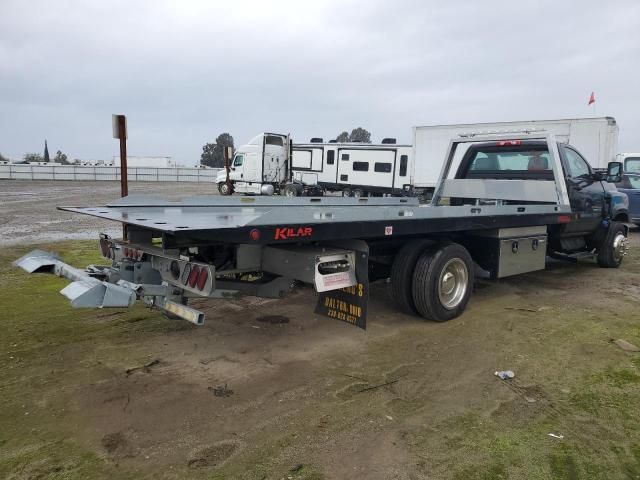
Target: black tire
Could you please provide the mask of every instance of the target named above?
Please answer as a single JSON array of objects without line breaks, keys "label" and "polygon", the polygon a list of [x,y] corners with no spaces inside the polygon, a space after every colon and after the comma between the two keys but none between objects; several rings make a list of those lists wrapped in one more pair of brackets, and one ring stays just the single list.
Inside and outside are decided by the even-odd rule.
[{"label": "black tire", "polygon": [[352,195],[352,190],[349,188],[344,188],[342,191],[342,196],[345,197],[351,197]]},{"label": "black tire", "polygon": [[414,315],[418,313],[415,306],[412,293],[413,273],[417,260],[423,252],[433,244],[433,240],[418,239],[405,244],[395,256],[391,269],[391,293],[395,304],[400,311],[407,314]]},{"label": "black tire", "polygon": [[351,196],[358,198],[365,197],[367,196],[363,189],[359,188],[354,188],[356,189],[353,189]]},{"label": "black tire", "polygon": [[284,187],[283,192],[284,196],[291,197],[295,197],[300,195],[300,190],[296,185],[292,184],[288,184]]},{"label": "black tire", "polygon": [[230,195],[233,193],[233,189],[230,185],[225,182],[220,182],[218,185],[218,189],[220,194],[223,195]]},{"label": "black tire", "polygon": [[[467,306],[472,290],[474,270],[473,261],[468,251],[462,245],[451,243],[424,251],[417,261],[413,272],[412,291],[413,300],[417,311],[422,317],[440,322],[448,321],[462,314]],[[454,279],[454,290],[450,305],[446,305],[441,301],[439,285],[441,280],[441,276],[450,273]],[[457,274],[450,272],[459,270],[460,281],[456,281]]]},{"label": "black tire", "polygon": [[612,220],[603,241],[598,250],[597,262],[600,267],[607,268],[618,268],[621,264],[625,254],[627,241],[626,236],[626,230],[623,224]]}]

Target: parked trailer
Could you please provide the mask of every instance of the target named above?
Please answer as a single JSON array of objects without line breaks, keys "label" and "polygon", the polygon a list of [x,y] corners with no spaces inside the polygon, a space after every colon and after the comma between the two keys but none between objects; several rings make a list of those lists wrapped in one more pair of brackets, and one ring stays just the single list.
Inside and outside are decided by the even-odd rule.
[{"label": "parked trailer", "polygon": [[376,144],[348,143],[330,143],[314,142],[306,144],[293,144],[291,165],[293,185],[285,188],[284,193],[289,196],[298,196],[306,192],[325,191],[340,192],[345,196],[363,197],[371,195],[398,194],[408,191],[412,181],[410,175],[409,164],[413,148],[409,145],[396,145],[394,139],[385,139],[384,143]]},{"label": "parked trailer", "polygon": [[[476,274],[497,279],[544,268],[546,255],[569,259],[594,258],[601,267],[618,267],[627,249],[627,226],[613,219],[625,219],[627,196],[609,188],[600,173],[594,172],[576,150],[555,140],[554,136],[519,135],[456,138],[450,145],[431,205],[419,204],[416,198],[334,198],[196,197],[174,202],[152,197],[130,196],[103,207],[60,207],[67,211],[118,221],[126,226],[126,240],[115,240],[101,234],[100,249],[110,265],[77,270],[48,252],[33,251],[15,262],[28,272],[49,271],[73,281],[61,291],[77,307],[127,307],[139,299],[161,311],[201,325],[205,314],[187,305],[189,297],[227,298],[243,294],[274,298],[284,297],[296,281],[313,285],[319,296],[315,312],[365,328],[370,280],[390,278],[394,300],[400,310],[440,322],[455,318],[466,309]],[[618,181],[622,165],[611,162],[608,180]]]}]

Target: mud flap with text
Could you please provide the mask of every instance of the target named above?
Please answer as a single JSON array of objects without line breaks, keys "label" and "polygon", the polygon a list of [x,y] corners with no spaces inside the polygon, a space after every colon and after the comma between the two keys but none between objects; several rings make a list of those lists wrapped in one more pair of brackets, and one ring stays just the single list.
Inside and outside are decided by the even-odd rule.
[{"label": "mud flap with text", "polygon": [[[357,241],[353,241],[354,245],[348,246],[356,252],[356,285],[349,287],[319,293],[315,313],[346,322],[366,330],[366,321],[369,291],[368,270],[368,248],[364,242]],[[343,247],[346,245],[342,244],[339,246]]]}]

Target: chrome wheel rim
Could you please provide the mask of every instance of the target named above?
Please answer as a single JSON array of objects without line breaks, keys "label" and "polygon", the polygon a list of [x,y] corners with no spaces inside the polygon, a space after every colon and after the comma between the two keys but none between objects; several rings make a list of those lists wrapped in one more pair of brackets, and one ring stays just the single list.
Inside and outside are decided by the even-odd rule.
[{"label": "chrome wheel rim", "polygon": [[229,186],[225,183],[220,186],[220,191],[223,195],[227,195],[229,191]]},{"label": "chrome wheel rim", "polygon": [[447,262],[441,271],[438,283],[438,294],[440,302],[445,309],[452,310],[459,306],[466,294],[468,286],[469,273],[465,262],[458,258],[453,258]]},{"label": "chrome wheel rim", "polygon": [[354,190],[352,195],[356,198],[360,198],[362,196],[362,192],[358,190]]},{"label": "chrome wheel rim", "polygon": [[614,238],[613,243],[613,255],[615,262],[619,263],[627,253],[628,243],[627,237],[622,233],[618,233]]},{"label": "chrome wheel rim", "polygon": [[295,191],[292,189],[287,189],[285,193],[285,196],[290,197],[292,197],[296,196]]}]

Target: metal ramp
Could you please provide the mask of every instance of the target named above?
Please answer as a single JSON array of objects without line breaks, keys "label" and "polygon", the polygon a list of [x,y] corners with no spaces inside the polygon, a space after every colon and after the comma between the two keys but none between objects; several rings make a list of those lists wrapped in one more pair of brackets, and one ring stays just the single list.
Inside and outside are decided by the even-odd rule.
[{"label": "metal ramp", "polygon": [[84,308],[131,307],[136,299],[136,292],[125,287],[97,279],[85,271],[77,269],[63,262],[54,254],[40,250],[34,250],[13,262],[13,265],[21,268],[30,273],[42,272],[50,273],[73,281],[59,292],[69,299],[73,307]]}]

